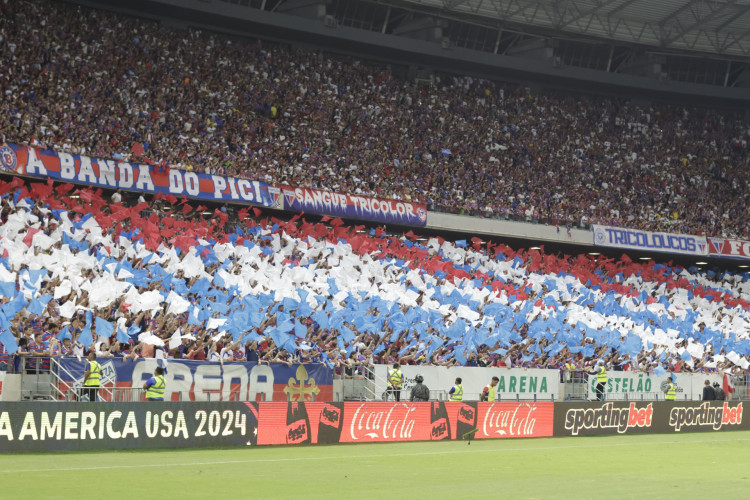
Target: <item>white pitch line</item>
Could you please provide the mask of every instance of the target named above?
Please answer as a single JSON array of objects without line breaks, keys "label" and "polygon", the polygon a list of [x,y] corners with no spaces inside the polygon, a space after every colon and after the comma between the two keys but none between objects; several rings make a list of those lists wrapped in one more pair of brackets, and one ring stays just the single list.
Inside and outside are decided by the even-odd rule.
[{"label": "white pitch line", "polygon": [[[195,462],[168,463],[159,464],[163,467],[205,466],[235,464],[309,461],[330,460],[340,459],[345,460],[392,457],[396,456],[401,457],[479,453],[497,453],[519,451],[543,451],[567,449],[587,449],[637,446],[702,443],[715,443],[723,440],[711,439],[710,440],[688,441],[654,441],[610,444],[537,447],[526,447],[470,450],[458,451],[460,450],[425,452],[377,454],[367,455],[298,457],[259,459]],[[0,474],[85,471],[150,468],[154,464],[134,464],[132,465],[121,465],[59,468],[21,469],[12,469],[0,470]],[[732,441],[750,441],[750,437],[741,439],[728,439]],[[486,442],[490,440],[475,440],[475,442]]]}]

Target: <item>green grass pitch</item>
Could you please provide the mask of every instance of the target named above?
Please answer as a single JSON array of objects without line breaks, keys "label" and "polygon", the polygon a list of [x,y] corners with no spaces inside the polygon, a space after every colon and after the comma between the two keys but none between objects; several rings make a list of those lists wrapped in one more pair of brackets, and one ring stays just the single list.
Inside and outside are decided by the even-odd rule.
[{"label": "green grass pitch", "polygon": [[440,442],[227,449],[192,449],[157,451],[125,451],[0,455],[0,498],[19,499],[65,498],[111,500],[193,498],[219,499],[266,498],[323,498],[327,499],[440,498],[609,498],[743,498],[750,494],[748,455],[750,432],[726,432],[661,435],[526,439]]}]

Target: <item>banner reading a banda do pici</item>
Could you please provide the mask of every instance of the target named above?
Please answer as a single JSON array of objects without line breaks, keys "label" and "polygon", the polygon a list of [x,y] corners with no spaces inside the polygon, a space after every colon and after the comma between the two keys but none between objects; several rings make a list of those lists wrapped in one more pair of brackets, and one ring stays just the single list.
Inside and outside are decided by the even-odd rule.
[{"label": "banner reading a banda do pici", "polygon": [[208,174],[160,167],[112,159],[104,159],[13,144],[1,144],[0,149],[0,165],[4,171],[15,174],[55,180],[103,188],[133,190],[154,194],[159,193],[217,202],[249,203],[280,209],[379,222],[424,226],[426,222],[426,205],[396,200],[384,200],[365,196],[337,193],[323,190],[280,186],[272,187],[263,182],[221,175]]}]

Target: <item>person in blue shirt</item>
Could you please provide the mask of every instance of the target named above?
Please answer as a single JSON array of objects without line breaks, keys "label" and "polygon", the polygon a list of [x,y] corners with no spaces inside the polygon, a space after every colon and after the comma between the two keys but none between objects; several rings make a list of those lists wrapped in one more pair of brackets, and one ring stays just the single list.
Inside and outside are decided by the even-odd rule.
[{"label": "person in blue shirt", "polygon": [[146,399],[149,401],[164,401],[165,380],[163,376],[164,371],[162,367],[157,367],[152,377],[148,379],[144,385],[144,390],[146,390]]}]

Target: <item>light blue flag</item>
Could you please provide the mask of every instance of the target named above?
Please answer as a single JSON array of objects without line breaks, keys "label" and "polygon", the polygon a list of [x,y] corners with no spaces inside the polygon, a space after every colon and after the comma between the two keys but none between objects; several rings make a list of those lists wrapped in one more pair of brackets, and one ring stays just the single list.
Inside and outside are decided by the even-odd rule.
[{"label": "light blue flag", "polygon": [[659,365],[660,366],[655,367],[653,371],[654,374],[658,376],[662,376],[666,374],[667,373],[663,366]]},{"label": "light blue flag", "polygon": [[18,351],[17,343],[15,338],[10,331],[4,329],[0,331],[0,343],[2,343],[8,353],[9,354],[13,354]]},{"label": "light blue flag", "polygon": [[35,299],[32,299],[32,300],[29,304],[26,309],[29,313],[39,316],[40,315],[44,312],[44,307],[39,300]]},{"label": "light blue flag", "polygon": [[0,281],[0,295],[11,298],[14,298],[16,295],[16,282],[8,282]]},{"label": "light blue flag", "polygon": [[93,336],[91,330],[91,322],[90,313],[87,313],[87,321],[85,326],[80,334],[78,338],[78,342],[82,344],[86,348],[92,344],[93,344]]},{"label": "light blue flag", "polygon": [[307,327],[303,324],[297,320],[294,327],[295,336],[299,338],[305,338],[307,334]]},{"label": "light blue flag", "polygon": [[[127,332],[122,329],[118,326],[116,333],[116,337],[117,341],[124,344],[128,344],[130,340],[130,337]],[[97,329],[98,331],[98,326]]]},{"label": "light blue flag", "polygon": [[63,327],[58,333],[57,338],[61,343],[65,338],[72,338],[72,335],[68,326]]},{"label": "light blue flag", "polygon": [[95,320],[96,329],[98,337],[104,337],[108,338],[112,336],[114,330],[113,323],[107,321],[99,317],[96,317]]}]

